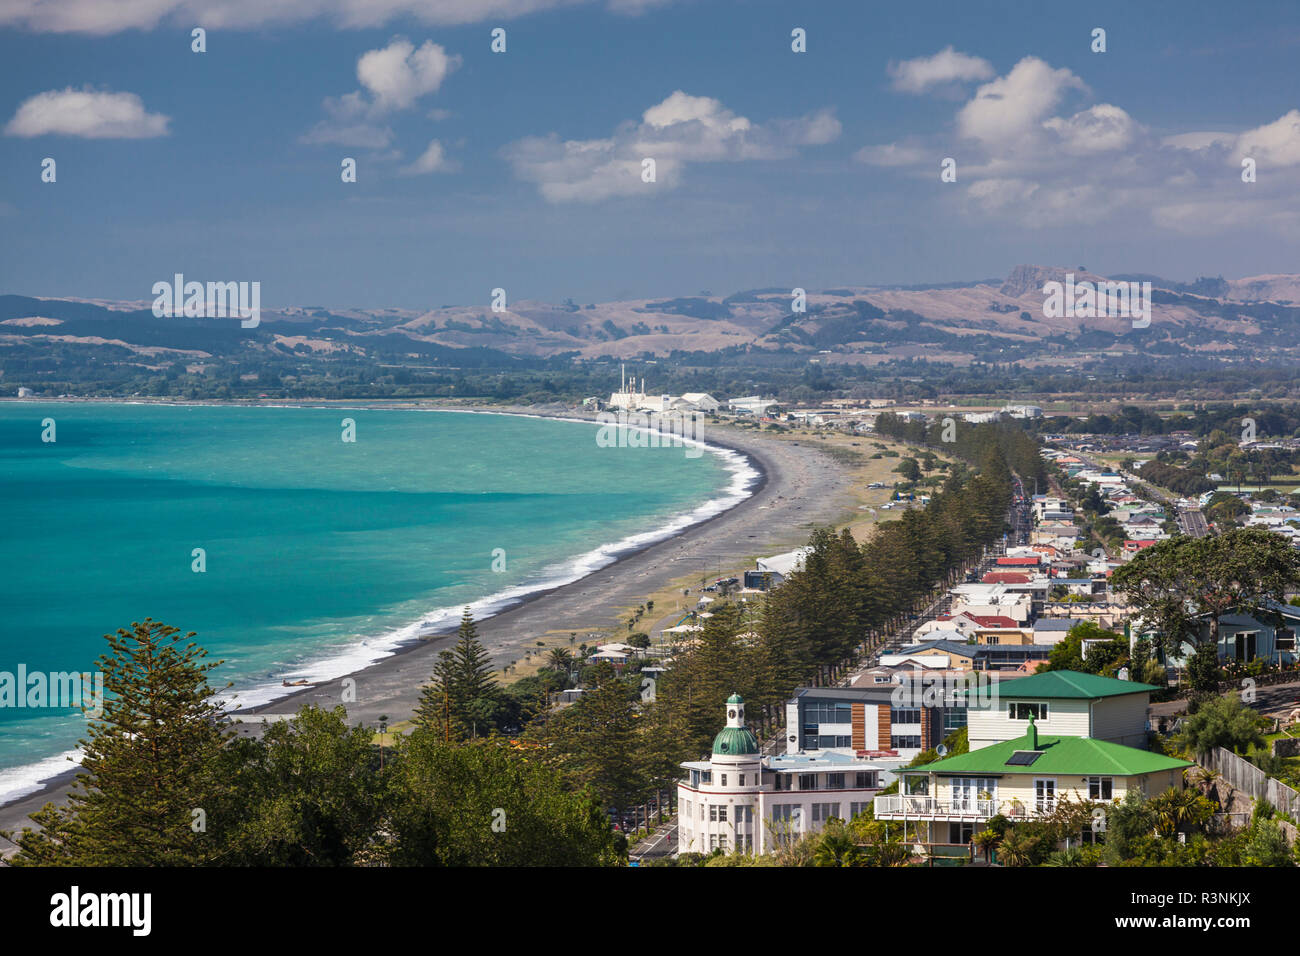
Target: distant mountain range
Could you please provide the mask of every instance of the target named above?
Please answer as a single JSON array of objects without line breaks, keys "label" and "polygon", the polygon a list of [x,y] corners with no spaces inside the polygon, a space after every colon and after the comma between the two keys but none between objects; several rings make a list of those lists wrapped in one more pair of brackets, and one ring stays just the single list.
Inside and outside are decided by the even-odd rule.
[{"label": "distant mountain range", "polygon": [[181,364],[192,371],[252,351],[313,359],[479,366],[507,360],[661,358],[699,353],[804,353],[820,362],[878,364],[911,357],[961,366],[974,361],[1016,361],[1032,365],[1070,365],[1097,355],[1146,354],[1293,361],[1300,356],[1300,275],[1267,275],[1236,279],[1208,278],[1185,284],[1139,273],[1105,278],[1153,284],[1151,327],[1136,329],[1124,318],[1044,318],[1044,284],[1073,274],[1076,282],[1103,280],[1083,268],[1019,265],[1006,278],[920,287],[861,286],[807,291],[805,312],[792,312],[792,289],[753,289],[722,297],[710,295],[590,303],[513,302],[501,313],[487,305],[441,307],[422,311],[389,308],[342,309],[313,306],[263,310],[259,328],[244,330],[236,319],[155,318],[148,303],[0,295],[0,363],[20,355],[25,360],[134,363],[150,369]]}]

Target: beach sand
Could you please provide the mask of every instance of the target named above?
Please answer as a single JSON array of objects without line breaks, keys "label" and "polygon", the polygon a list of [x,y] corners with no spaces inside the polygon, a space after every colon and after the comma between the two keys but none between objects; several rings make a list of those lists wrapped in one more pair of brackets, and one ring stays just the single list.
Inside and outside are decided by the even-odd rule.
[{"label": "beach sand", "polygon": [[[628,610],[677,579],[717,569],[741,568],[751,557],[784,551],[805,544],[813,526],[844,523],[857,505],[850,490],[852,469],[806,443],[796,444],[764,437],[749,430],[705,425],[703,440],[744,453],[763,474],[756,491],[736,506],[673,537],[620,557],[616,562],[570,584],[532,595],[521,603],[478,622],[478,632],[497,666],[520,660],[549,634],[548,646],[559,646],[554,635],[577,632],[580,643],[592,632],[624,627]],[[439,651],[454,643],[455,633],[424,639],[360,671],[298,691],[242,713],[241,733],[257,733],[261,725],[254,715],[290,715],[308,703],[330,708],[344,704],[350,721],[376,725],[384,715],[392,725],[410,718]],[[48,780],[40,791],[0,807],[0,830],[22,829],[29,814],[49,801],[61,803],[76,769]],[[355,682],[355,701],[345,703],[345,681]],[[493,408],[489,411],[539,414],[537,409]],[[554,417],[579,417],[571,410],[555,411]]]}]

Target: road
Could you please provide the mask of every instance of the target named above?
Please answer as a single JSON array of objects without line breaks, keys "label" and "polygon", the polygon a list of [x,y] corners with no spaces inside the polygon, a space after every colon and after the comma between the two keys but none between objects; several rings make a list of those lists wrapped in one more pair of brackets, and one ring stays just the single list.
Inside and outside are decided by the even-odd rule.
[{"label": "road", "polygon": [[675,820],[660,827],[639,843],[629,851],[629,862],[635,862],[646,860],[663,858],[673,854],[677,846],[678,825]]},{"label": "road", "polygon": [[[1196,538],[1205,537],[1210,533],[1207,521],[1198,506],[1184,506],[1179,499],[1148,482],[1143,481],[1140,475],[1134,474],[1118,469],[1113,469],[1134,489],[1139,484],[1144,485],[1153,497],[1166,506],[1172,506],[1180,529],[1187,536]],[[1103,463],[1094,461],[1081,453],[1072,453],[1092,467],[1104,470],[1111,468]]]}]

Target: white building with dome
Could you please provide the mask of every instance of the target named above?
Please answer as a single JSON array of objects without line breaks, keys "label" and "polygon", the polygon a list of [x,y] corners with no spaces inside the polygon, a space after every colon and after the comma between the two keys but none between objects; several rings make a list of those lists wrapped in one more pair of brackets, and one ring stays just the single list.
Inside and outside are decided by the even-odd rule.
[{"label": "white building with dome", "polygon": [[878,790],[895,779],[890,767],[838,752],[762,756],[756,736],[745,726],[744,699],[734,694],[726,701],[726,724],[714,740],[710,759],[682,763],[688,775],[678,786],[678,852],[709,853],[716,849],[760,854],[772,851],[778,841],[790,840],[819,831],[832,816],[846,820],[870,806]]}]

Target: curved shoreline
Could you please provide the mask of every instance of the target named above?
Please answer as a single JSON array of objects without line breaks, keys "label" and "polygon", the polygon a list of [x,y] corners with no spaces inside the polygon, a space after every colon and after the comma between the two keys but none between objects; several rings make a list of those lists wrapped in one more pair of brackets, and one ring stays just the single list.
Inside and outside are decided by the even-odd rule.
[{"label": "curved shoreline", "polygon": [[[812,525],[835,523],[846,513],[847,474],[843,466],[818,452],[810,455],[788,443],[745,433],[706,434],[704,444],[741,456],[758,475],[740,501],[671,535],[610,554],[611,560],[569,582],[530,592],[478,621],[479,634],[497,667],[518,658],[539,636],[557,631],[582,632],[607,629],[623,622],[618,608],[636,605],[646,595],[695,570],[721,563],[734,567],[750,556],[804,543]],[[377,723],[381,715],[394,722],[406,719],[413,711],[437,654],[454,640],[453,632],[436,632],[406,642],[367,666],[234,712],[244,717],[292,712],[305,705],[346,706],[350,722]],[[79,766],[42,781],[39,789],[0,806],[0,830],[22,827],[28,814],[52,799],[60,803]],[[294,404],[500,414],[594,422],[567,409],[562,412],[528,408],[485,408],[324,402]],[[355,687],[355,701],[344,701],[344,681]],[[261,725],[244,723],[243,731],[257,733]]]}]

